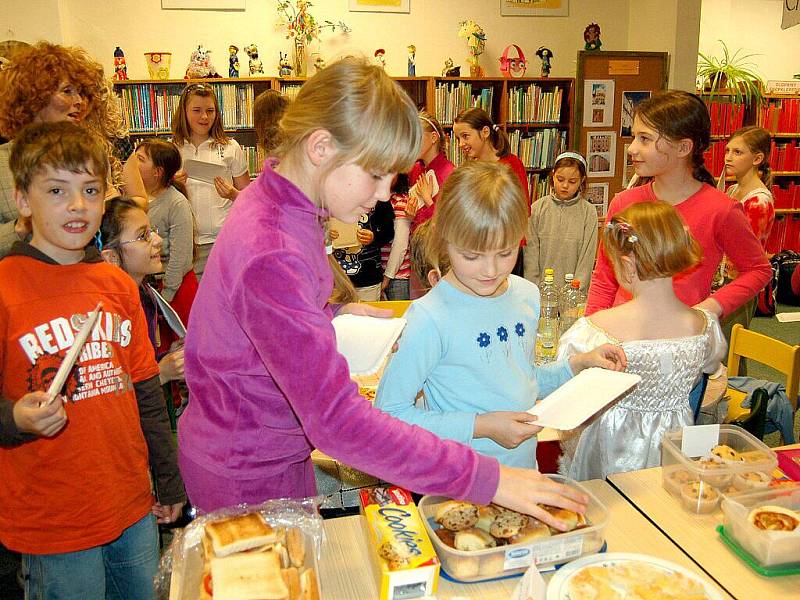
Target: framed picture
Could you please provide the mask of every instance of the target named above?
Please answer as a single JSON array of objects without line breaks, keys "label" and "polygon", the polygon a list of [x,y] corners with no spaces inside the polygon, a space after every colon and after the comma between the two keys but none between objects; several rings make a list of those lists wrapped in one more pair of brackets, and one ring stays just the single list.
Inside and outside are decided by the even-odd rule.
[{"label": "framed picture", "polygon": [[626,189],[628,185],[635,172],[635,168],[633,164],[632,160],[628,153],[628,149],[631,144],[624,144],[623,157],[624,163],[624,167],[622,175],[622,187]]},{"label": "framed picture", "polygon": [[596,132],[587,132],[586,156],[588,167],[588,177],[613,177],[615,172],[616,146],[616,137],[615,133],[610,131]]},{"label": "framed picture", "polygon": [[651,97],[651,91],[622,91],[622,98],[621,122],[620,131],[620,137],[632,137],[632,128],[633,116],[636,108],[641,102]]},{"label": "framed picture", "polygon": [[609,183],[590,183],[587,188],[587,193],[586,197],[588,202],[596,208],[598,218],[605,219],[607,213],[608,205]]},{"label": "framed picture", "polygon": [[569,0],[501,0],[501,16],[568,16]]},{"label": "framed picture", "polygon": [[613,123],[613,119],[615,84],[614,80],[585,80],[584,85],[583,127],[610,127]]},{"label": "framed picture", "polygon": [[244,11],[246,7],[246,0],[161,0],[161,9],[207,10],[240,11]]},{"label": "framed picture", "polygon": [[349,0],[349,10],[352,12],[375,12],[398,13],[410,13],[410,0]]}]

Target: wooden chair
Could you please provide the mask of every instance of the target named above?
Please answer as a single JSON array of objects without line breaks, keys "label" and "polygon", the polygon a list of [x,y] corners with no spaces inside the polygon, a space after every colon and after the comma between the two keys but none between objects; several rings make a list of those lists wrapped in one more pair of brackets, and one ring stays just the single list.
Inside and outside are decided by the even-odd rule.
[{"label": "wooden chair", "polygon": [[[732,328],[727,369],[729,377],[737,376],[739,371],[740,359],[744,357],[768,366],[786,375],[786,392],[793,409],[797,411],[798,392],[800,388],[800,345],[793,346],[781,341],[747,329],[740,324],[735,324]],[[746,420],[751,409],[740,407],[741,402],[746,395],[729,387],[726,393],[730,398],[726,422]]]},{"label": "wooden chair", "polygon": [[412,301],[402,300],[395,300],[393,301],[375,301],[363,302],[365,303],[379,308],[390,309],[394,312],[394,317],[402,317],[410,305]]}]

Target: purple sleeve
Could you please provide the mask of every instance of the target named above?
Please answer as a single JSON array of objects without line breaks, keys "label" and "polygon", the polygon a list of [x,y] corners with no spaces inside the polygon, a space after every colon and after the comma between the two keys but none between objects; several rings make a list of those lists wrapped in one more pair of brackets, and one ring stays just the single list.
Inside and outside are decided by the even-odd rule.
[{"label": "purple sleeve", "polygon": [[[231,297],[233,311],[268,371],[297,415],[307,437],[316,448],[357,469],[421,493],[438,494],[485,504],[495,495],[499,480],[499,465],[495,459],[480,455],[462,444],[445,441],[418,427],[408,425],[374,408],[359,395],[356,384],[351,381],[345,359],[337,353],[335,334],[327,314],[315,304],[318,293],[314,277],[309,277],[308,259],[290,253],[257,255],[246,264]],[[257,285],[267,280],[271,285]]]}]

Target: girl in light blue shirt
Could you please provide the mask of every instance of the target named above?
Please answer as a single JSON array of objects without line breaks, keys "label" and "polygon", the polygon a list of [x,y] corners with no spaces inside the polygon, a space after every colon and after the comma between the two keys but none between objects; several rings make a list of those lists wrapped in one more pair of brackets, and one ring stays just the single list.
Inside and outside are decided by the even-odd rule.
[{"label": "girl in light blue shirt", "polygon": [[[433,263],[446,252],[451,268],[428,294],[413,303],[406,314],[408,322],[398,350],[385,371],[377,395],[377,407],[409,423],[418,425],[446,439],[459,441],[510,466],[536,468],[536,434],[542,429],[531,422],[536,418],[525,411],[583,369],[592,366],[624,371],[626,361],[622,350],[607,343],[593,351],[540,367],[532,364],[539,312],[539,291],[535,284],[511,274],[527,221],[527,211],[523,194],[515,175],[502,163],[477,161],[458,168],[447,181],[435,215],[429,253]],[[425,394],[420,403],[414,402],[420,390]]]}]

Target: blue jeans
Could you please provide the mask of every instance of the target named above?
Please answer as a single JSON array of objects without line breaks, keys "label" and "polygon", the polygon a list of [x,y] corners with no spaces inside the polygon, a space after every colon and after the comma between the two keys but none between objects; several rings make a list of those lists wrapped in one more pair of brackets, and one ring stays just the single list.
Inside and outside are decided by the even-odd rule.
[{"label": "blue jeans", "polygon": [[126,529],[119,538],[107,544],[81,551],[47,555],[23,554],[22,558],[26,600],[154,600],[153,580],[158,570],[159,557],[157,524],[153,515],[149,514]]},{"label": "blue jeans", "polygon": [[394,278],[390,280],[385,292],[387,300],[409,300],[409,279],[404,279]]}]

